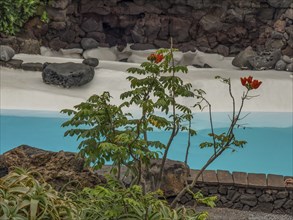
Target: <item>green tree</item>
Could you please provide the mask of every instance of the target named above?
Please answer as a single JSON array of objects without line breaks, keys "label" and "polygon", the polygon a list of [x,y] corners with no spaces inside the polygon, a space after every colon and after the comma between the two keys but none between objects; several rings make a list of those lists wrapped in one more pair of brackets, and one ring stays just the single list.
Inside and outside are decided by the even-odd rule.
[{"label": "green tree", "polygon": [[[76,126],[70,129],[64,134],[72,136],[77,135],[82,140],[79,146],[81,155],[87,159],[88,164],[92,164],[96,168],[101,168],[107,160],[113,162],[112,173],[117,174],[117,178],[122,180],[126,177],[121,175],[121,167],[126,166],[132,177],[130,185],[135,184],[144,185],[143,173],[149,173],[148,166],[152,158],[159,158],[159,152],[162,152],[162,159],[158,174],[153,174],[158,178],[152,178],[153,190],[160,189],[164,173],[164,167],[172,143],[179,131],[188,131],[188,136],[185,162],[187,165],[189,149],[191,145],[190,137],[197,133],[192,129],[191,124],[193,117],[190,107],[180,104],[177,98],[194,98],[198,100],[194,106],[200,108],[204,105],[208,106],[209,110],[211,130],[210,136],[213,141],[200,144],[199,148],[213,148],[213,154],[190,185],[183,189],[172,204],[174,208],[182,196],[191,191],[201,173],[226,150],[244,146],[245,141],[237,140],[234,134],[234,130],[238,123],[245,100],[251,98],[248,94],[252,89],[256,89],[260,86],[261,82],[252,79],[252,77],[241,79],[241,83],[247,90],[243,95],[240,108],[236,113],[235,100],[231,90],[231,79],[216,77],[227,85],[233,104],[231,124],[226,133],[215,134],[213,125],[211,104],[205,97],[205,92],[200,89],[192,90],[191,83],[184,83],[177,73],[187,73],[187,67],[175,65],[173,54],[175,50],[171,46],[171,50],[161,49],[149,56],[147,62],[142,63],[140,68],[131,68],[127,71],[132,74],[127,78],[130,82],[130,90],[122,93],[120,97],[123,101],[121,105],[117,106],[110,104],[110,92],[104,92],[101,96],[93,95],[88,101],[75,106],[75,110],[62,110],[62,112],[74,116],[62,126]],[[147,134],[157,128],[162,131],[169,131],[170,135],[166,144],[161,143],[160,140],[150,141]],[[140,110],[140,117],[134,118],[130,113],[126,113],[122,110],[130,106],[135,104]],[[158,112],[164,113],[164,115],[158,114]]]}]

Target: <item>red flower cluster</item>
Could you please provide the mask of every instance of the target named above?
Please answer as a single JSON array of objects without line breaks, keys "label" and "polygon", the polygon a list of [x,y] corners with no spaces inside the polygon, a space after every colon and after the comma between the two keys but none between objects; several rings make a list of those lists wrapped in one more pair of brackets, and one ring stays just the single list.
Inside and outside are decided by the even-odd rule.
[{"label": "red flower cluster", "polygon": [[259,87],[262,83],[261,81],[257,80],[253,80],[253,77],[251,76],[247,77],[249,78],[243,77],[245,78],[240,78],[242,85],[246,87],[249,90],[255,89],[259,88]]},{"label": "red flower cluster", "polygon": [[161,62],[164,58],[163,54],[155,54],[153,53],[149,55],[147,59],[150,61],[152,61],[156,63],[157,63]]}]

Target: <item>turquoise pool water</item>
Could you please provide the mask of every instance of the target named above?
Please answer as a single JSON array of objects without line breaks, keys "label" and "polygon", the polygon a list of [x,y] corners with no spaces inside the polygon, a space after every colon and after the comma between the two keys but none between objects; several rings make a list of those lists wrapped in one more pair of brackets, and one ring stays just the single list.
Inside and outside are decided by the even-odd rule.
[{"label": "turquoise pool water", "polygon": [[[234,153],[228,151],[207,169],[216,169],[260,173],[267,173],[293,176],[293,138],[292,113],[271,113],[269,117],[277,122],[282,124],[282,126],[274,127],[270,126],[264,114],[256,113],[260,119],[256,128],[249,122],[245,129],[241,128],[236,130],[237,139],[246,139],[249,143],[243,148]],[[0,114],[0,155],[15,147],[24,144],[40,148],[47,150],[56,151],[60,150],[78,152],[76,138],[66,137],[62,137],[66,129],[61,128],[61,124],[67,119],[65,118],[52,116],[48,117],[38,117],[26,115],[20,116]],[[200,142],[207,141],[207,135],[210,131],[207,128],[208,124],[207,121],[198,117],[194,126],[198,129],[198,135],[192,138],[192,144],[189,157],[189,166],[198,169],[205,163],[212,151],[207,149],[201,150],[198,146]],[[170,151],[169,158],[176,160],[184,160],[186,145],[186,133],[179,133]],[[168,132],[152,132],[149,138],[156,139],[160,139],[166,143],[168,136]],[[226,131],[223,127],[225,123],[218,120],[216,132],[220,133]],[[264,124],[263,128],[260,124]]]}]

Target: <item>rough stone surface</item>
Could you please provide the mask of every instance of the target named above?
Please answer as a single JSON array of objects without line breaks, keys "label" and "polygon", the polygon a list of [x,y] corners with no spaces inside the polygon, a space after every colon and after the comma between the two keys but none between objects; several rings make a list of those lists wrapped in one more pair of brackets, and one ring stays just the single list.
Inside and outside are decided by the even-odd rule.
[{"label": "rough stone surface", "polygon": [[261,70],[270,69],[274,68],[277,61],[281,59],[281,55],[282,55],[280,50],[276,50],[274,51],[264,52],[256,56],[248,58],[248,60],[252,67],[257,70]]},{"label": "rough stone surface", "polygon": [[[217,174],[219,182],[218,184],[210,185],[210,183],[204,181],[198,182],[192,190],[194,193],[201,191],[204,196],[212,196],[216,195],[218,199],[216,203],[217,207],[227,207],[246,211],[250,210],[256,212],[258,211],[267,213],[290,214],[292,213],[292,209],[291,205],[293,201],[293,187],[284,186],[284,179],[291,178],[293,177],[286,177],[275,175],[268,175],[267,177],[263,174],[249,174],[238,172],[233,172],[232,175],[234,183],[227,185],[220,183],[219,170]],[[186,196],[184,200],[187,205],[190,201]],[[198,171],[190,170],[192,175],[196,174]]]},{"label": "rough stone surface", "polygon": [[293,207],[293,200],[288,200],[283,206],[285,209],[289,209]]},{"label": "rough stone surface", "polygon": [[50,20],[60,22],[64,22],[66,19],[66,9],[64,10],[60,9],[56,9],[52,7],[47,7],[47,8],[46,12],[47,10],[48,17]]},{"label": "rough stone surface", "polygon": [[82,23],[81,27],[83,31],[84,30],[86,32],[102,31],[103,29],[101,22],[98,22],[97,20],[93,18],[90,18],[86,20]]},{"label": "rough stone surface", "polygon": [[274,208],[272,203],[266,202],[259,202],[257,206],[251,209],[253,211],[259,211],[268,213],[272,212],[273,208]]},{"label": "rough stone surface", "polygon": [[93,67],[86,65],[69,62],[67,63],[58,63],[48,64],[48,65],[44,67],[42,74],[43,81],[48,84],[51,84],[61,86],[67,88],[81,86],[89,82],[93,79],[95,73]]},{"label": "rough stone surface", "polygon": [[[0,170],[3,165],[1,162],[1,157],[4,159],[6,168],[4,169],[12,170],[14,166],[28,168],[40,173],[43,177],[45,181],[52,185],[55,189],[60,190],[64,185],[66,190],[73,190],[77,188],[92,187],[98,184],[105,183],[105,179],[102,177],[96,174],[91,170],[84,167],[84,160],[80,158],[74,153],[64,152],[62,151],[58,152],[54,152],[46,151],[28,146],[23,145],[7,152],[0,156]],[[72,182],[72,185],[67,183]],[[76,184],[77,181],[80,184]]]},{"label": "rough stone surface", "polygon": [[288,197],[289,193],[288,191],[281,191],[277,193],[276,196],[277,199],[282,199]]},{"label": "rough stone surface", "polygon": [[12,59],[15,54],[15,53],[14,49],[9,46],[1,45],[0,46],[0,61],[4,61],[6,62]]},{"label": "rough stone surface", "polygon": [[284,199],[279,199],[274,201],[274,209],[280,209],[285,203],[287,201],[285,197]]},{"label": "rough stone surface", "polygon": [[140,43],[136,43],[132,45],[129,47],[133,50],[144,50],[155,49],[158,48],[154,45],[152,44],[144,44]]},{"label": "rough stone surface", "polygon": [[54,0],[56,1],[52,1],[50,2],[50,6],[52,6],[54,8],[61,9],[65,9],[68,5],[70,1],[71,0]]},{"label": "rough stone surface", "polygon": [[214,51],[219,54],[223,55],[224,56],[228,56],[230,54],[229,49],[229,47],[222,45],[218,45],[215,49]]},{"label": "rough stone surface", "polygon": [[275,70],[277,70],[281,71],[286,70],[287,63],[285,61],[281,60],[280,60],[276,63],[275,68]]},{"label": "rough stone surface", "polygon": [[40,41],[32,39],[18,39],[19,41],[19,53],[32,54],[40,54],[40,48],[41,44]]},{"label": "rough stone surface", "polygon": [[43,64],[41,63],[22,63],[21,67],[23,70],[30,71],[42,71],[43,69]]},{"label": "rough stone surface", "polygon": [[223,25],[220,21],[216,16],[217,15],[210,15],[212,14],[204,16],[200,21],[200,24],[202,28],[206,31],[211,33],[214,32],[218,31],[222,29]]},{"label": "rough stone surface", "polygon": [[[165,193],[164,194],[165,197],[169,197],[177,195],[184,187],[187,180],[187,178],[189,174],[189,168],[185,166],[185,164],[181,162],[177,161],[170,160],[166,160],[164,171],[164,175],[161,186],[161,190]],[[150,180],[155,179],[157,179],[159,174],[159,168],[162,162],[159,158],[159,160],[152,159],[149,168],[149,174],[144,174],[144,178],[147,182],[147,186],[150,187]]]},{"label": "rough stone surface", "polygon": [[68,44],[68,43],[65,42],[59,39],[61,38],[58,37],[53,39],[49,42],[50,49],[51,47],[52,49],[57,51],[61,49],[62,48],[66,48]]},{"label": "rough stone surface", "polygon": [[290,0],[268,0],[268,2],[272,7],[279,8],[288,8],[292,3],[292,1]]},{"label": "rough stone surface", "polygon": [[95,58],[87,58],[89,59],[84,59],[82,63],[86,65],[92,66],[93,67],[97,67],[99,64],[99,60]]},{"label": "rough stone surface", "polygon": [[[116,0],[83,0],[79,1],[65,0],[51,0],[47,10],[50,20],[48,24],[43,22],[37,17],[31,18],[25,26],[24,32],[29,38],[39,40],[43,46],[49,46],[54,49],[67,48],[68,44],[80,43],[83,38],[92,38],[99,42],[100,46],[113,46],[137,43],[162,47],[169,47],[167,42],[172,36],[174,44],[182,51],[190,51],[196,49],[206,52],[220,53],[225,56],[236,54],[250,46],[257,52],[270,49],[280,49],[284,55],[292,56],[293,50],[293,40],[292,36],[293,16],[292,0],[275,0],[249,1],[239,0],[235,1],[227,0],[220,1],[212,0],[164,0],[158,1],[130,0],[126,1]],[[196,48],[193,46],[196,41]]]},{"label": "rough stone surface", "polygon": [[0,66],[2,66],[10,68],[14,68],[19,69],[21,68],[21,63],[22,65],[23,61],[18,59],[12,59],[6,62],[4,61],[0,61]]},{"label": "rough stone surface", "polygon": [[285,55],[283,57],[282,55],[282,60],[288,64],[293,63],[293,57],[290,58],[289,56]]},{"label": "rough stone surface", "polygon": [[81,41],[81,45],[84,50],[90,49],[97,48],[99,44],[97,41],[92,38],[83,38]]},{"label": "rough stone surface", "polygon": [[262,195],[257,199],[261,202],[270,202],[274,200],[272,196],[268,194],[264,194]]},{"label": "rough stone surface", "polygon": [[250,206],[255,206],[257,203],[257,197],[254,195],[248,194],[244,194],[240,196],[240,202],[243,204]]},{"label": "rough stone surface", "polygon": [[293,72],[293,63],[289,64],[286,66],[286,71],[291,72]]},{"label": "rough stone surface", "polygon": [[253,48],[249,46],[243,51],[238,54],[232,61],[232,65],[233,65],[242,69],[251,69],[253,68],[248,59],[252,57],[254,57],[258,54],[253,50]]}]

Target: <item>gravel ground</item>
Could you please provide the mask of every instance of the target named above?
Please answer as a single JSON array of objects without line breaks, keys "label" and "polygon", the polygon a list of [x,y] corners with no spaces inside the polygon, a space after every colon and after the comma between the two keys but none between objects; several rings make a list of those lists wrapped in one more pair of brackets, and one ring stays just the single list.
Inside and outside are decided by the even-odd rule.
[{"label": "gravel ground", "polygon": [[209,215],[209,220],[293,220],[293,216],[287,215],[275,214],[271,214],[260,212],[242,211],[233,209],[223,208],[215,208],[197,207],[196,210],[199,211],[208,211]]}]

